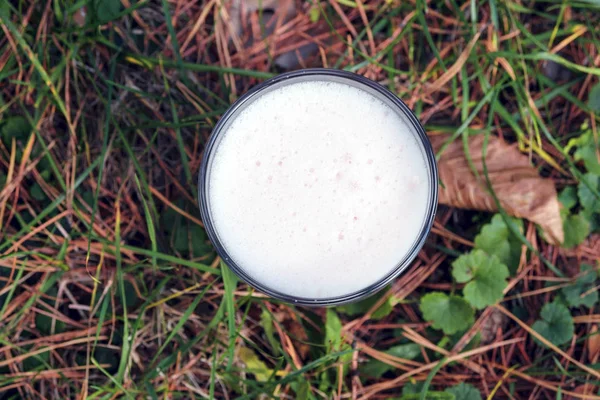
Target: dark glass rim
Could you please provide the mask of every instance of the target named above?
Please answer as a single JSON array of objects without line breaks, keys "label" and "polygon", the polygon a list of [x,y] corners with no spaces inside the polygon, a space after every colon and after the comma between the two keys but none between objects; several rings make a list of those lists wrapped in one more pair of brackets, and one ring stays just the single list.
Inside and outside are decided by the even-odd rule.
[{"label": "dark glass rim", "polygon": [[[235,102],[224,114],[214,128],[205,149],[198,177],[198,198],[201,216],[205,229],[219,256],[232,271],[248,284],[263,293],[273,298],[293,304],[311,306],[333,306],[358,301],[375,293],[383,288],[405,271],[416,257],[423,246],[432,226],[437,208],[438,190],[438,173],[434,151],[422,125],[407,105],[389,90],[377,83],[358,74],[340,70],[323,68],[312,68],[280,74],[254,87]],[[209,205],[207,179],[211,157],[220,136],[224,133],[223,128],[231,117],[247,102],[264,90],[281,82],[297,78],[305,78],[310,76],[321,77],[333,77],[351,80],[368,87],[382,95],[389,101],[388,105],[397,107],[411,124],[419,139],[426,157],[426,162],[430,172],[429,177],[429,186],[428,209],[418,237],[408,253],[390,272],[377,282],[359,291],[337,297],[313,299],[293,296],[268,288],[244,272],[229,255],[220,241],[212,219]]]}]

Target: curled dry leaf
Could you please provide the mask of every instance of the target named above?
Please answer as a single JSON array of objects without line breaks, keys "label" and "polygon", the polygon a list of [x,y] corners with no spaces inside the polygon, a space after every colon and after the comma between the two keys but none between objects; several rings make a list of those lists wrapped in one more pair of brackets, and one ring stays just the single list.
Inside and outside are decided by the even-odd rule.
[{"label": "curled dry leaf", "polygon": [[[541,178],[534,167],[530,163],[527,156],[519,152],[516,146],[507,144],[496,136],[490,136],[485,160],[490,180],[495,193],[506,212],[515,217],[528,219],[541,227],[548,242],[558,244],[563,242],[564,236],[559,204],[553,180]],[[496,203],[488,190],[483,172],[482,151],[484,139],[483,135],[469,137],[469,153],[479,177],[475,176],[470,168],[460,140],[455,140],[444,150],[438,163],[441,185],[439,191],[439,202],[455,207],[487,211],[497,211]],[[438,135],[430,137],[436,153],[448,139],[448,135]]]},{"label": "curled dry leaf", "polygon": [[[279,325],[283,327],[283,331],[288,334],[299,354],[302,359],[305,359],[311,347],[307,344],[309,339],[307,334],[302,324],[298,319],[296,315],[286,311],[285,308],[281,308],[280,311],[272,313],[279,324]],[[281,344],[285,347],[284,343]]]},{"label": "curled dry leaf", "polygon": [[508,319],[502,312],[495,308],[491,308],[490,315],[486,318],[481,326],[481,344],[484,345],[491,343],[496,339],[497,335],[499,329],[503,330],[506,326]]},{"label": "curled dry leaf", "polygon": [[292,315],[285,319],[283,323],[287,331],[294,343],[297,349],[299,354],[302,359],[306,359],[307,355],[310,350],[310,347],[307,343],[309,339],[305,330],[301,323]]},{"label": "curled dry leaf", "polygon": [[590,329],[589,336],[587,340],[588,360],[589,358],[590,363],[596,363],[600,355],[600,335],[598,332],[598,327],[594,324]]},{"label": "curled dry leaf", "polygon": [[73,20],[78,27],[82,27],[85,25],[86,21],[87,14],[87,10],[86,6],[82,6],[82,7],[76,10],[73,15]]}]

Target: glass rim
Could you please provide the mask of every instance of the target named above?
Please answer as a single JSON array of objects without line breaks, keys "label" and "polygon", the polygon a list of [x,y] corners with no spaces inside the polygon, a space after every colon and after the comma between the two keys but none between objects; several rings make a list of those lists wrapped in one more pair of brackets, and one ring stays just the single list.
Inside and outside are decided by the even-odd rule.
[{"label": "glass rim", "polygon": [[[332,306],[354,302],[365,298],[381,290],[405,271],[416,257],[424,244],[433,224],[437,208],[438,194],[438,173],[435,155],[430,141],[422,125],[409,107],[398,97],[382,85],[360,75],[347,71],[325,68],[310,68],[283,73],[267,80],[255,86],[234,102],[226,111],[214,127],[205,148],[198,176],[198,200],[202,222],[209,238],[221,260],[241,279],[247,284],[270,297],[291,304],[309,306]],[[236,117],[236,112],[264,90],[280,83],[299,78],[313,77],[334,77],[355,82],[368,87],[386,98],[388,106],[395,108],[405,117],[412,127],[416,137],[423,150],[426,164],[429,170],[429,191],[427,211],[418,235],[411,248],[390,272],[374,283],[358,291],[338,296],[326,298],[310,298],[294,296],[269,288],[247,274],[231,257],[219,239],[212,217],[209,204],[207,179],[212,156],[220,138],[225,132],[224,128],[232,117]]]}]

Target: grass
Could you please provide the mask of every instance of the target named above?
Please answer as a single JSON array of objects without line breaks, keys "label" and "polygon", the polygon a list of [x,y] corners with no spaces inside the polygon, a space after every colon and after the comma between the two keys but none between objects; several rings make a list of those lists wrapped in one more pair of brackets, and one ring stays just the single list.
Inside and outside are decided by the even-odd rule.
[{"label": "grass", "polygon": [[[272,301],[239,282],[221,263],[204,232],[197,207],[195,180],[204,146],[215,122],[233,100],[256,84],[286,69],[278,58],[284,53],[305,54],[292,68],[322,66],[348,69],[380,82],[401,97],[417,113],[431,135],[449,134],[468,148],[472,135],[498,136],[517,146],[545,177],[554,180],[559,189],[582,184],[598,199],[598,188],[583,178],[589,172],[567,143],[589,129],[597,143],[598,111],[589,97],[600,76],[600,5],[595,1],[515,1],[367,0],[296,1],[291,19],[274,28],[272,24],[287,7],[275,7],[275,20],[258,21],[267,11],[251,8],[235,32],[235,8],[218,9],[216,1],[12,0],[0,4],[0,294],[0,399],[40,398],[135,399],[234,398],[449,398],[451,389],[463,381],[486,398],[537,399],[600,396],[597,325],[600,321],[598,306],[568,306],[575,326],[571,341],[556,346],[531,328],[544,304],[561,299],[563,287],[576,286],[581,262],[598,267],[600,240],[595,230],[574,250],[548,244],[528,221],[517,235],[525,246],[518,266],[500,303],[477,312],[473,326],[449,336],[422,319],[419,300],[432,290],[453,293],[460,291],[449,273],[453,260],[472,249],[474,239],[492,215],[440,206],[433,234],[410,271],[373,299],[331,310],[301,308]],[[302,53],[308,43],[318,44],[316,52]],[[597,291],[598,280],[585,290]],[[579,204],[571,212],[585,212]]]}]

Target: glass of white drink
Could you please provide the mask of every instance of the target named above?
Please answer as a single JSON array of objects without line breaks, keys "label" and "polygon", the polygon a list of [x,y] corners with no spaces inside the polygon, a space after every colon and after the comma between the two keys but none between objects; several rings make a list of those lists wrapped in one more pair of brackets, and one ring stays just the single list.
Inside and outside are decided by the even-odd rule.
[{"label": "glass of white drink", "polygon": [[259,85],[232,105],[215,127],[206,148],[199,176],[199,200],[202,218],[209,237],[224,262],[248,284],[277,299],[303,305],[334,305],[358,300],[381,289],[406,269],[422,247],[433,222],[437,204],[437,170],[433,150],[422,126],[407,106],[384,87],[359,75],[343,71],[326,69],[307,69],[280,75]]}]

